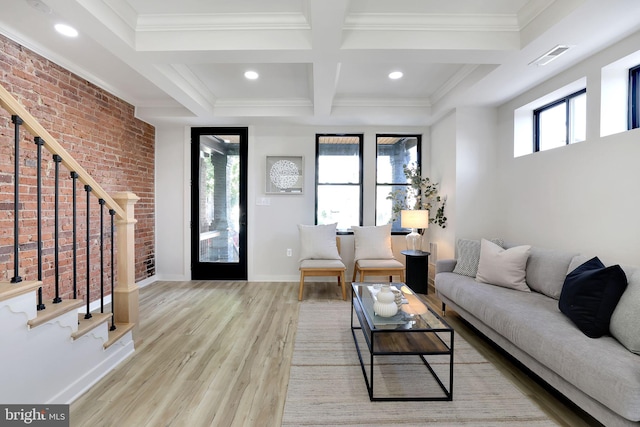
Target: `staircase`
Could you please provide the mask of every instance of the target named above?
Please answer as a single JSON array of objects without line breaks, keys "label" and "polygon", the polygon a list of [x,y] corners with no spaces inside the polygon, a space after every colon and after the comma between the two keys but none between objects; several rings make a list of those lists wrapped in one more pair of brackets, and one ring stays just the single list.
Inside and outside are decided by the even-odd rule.
[{"label": "staircase", "polygon": [[[134,205],[138,199],[134,194],[125,192],[109,195],[5,88],[0,85],[0,104],[8,113],[14,126],[13,142],[0,133],[0,144],[14,144],[13,200],[7,200],[6,192],[0,193],[0,203],[12,206],[13,230],[0,229],[0,252],[8,254],[7,247],[12,246],[8,281],[0,283],[0,403],[70,403],[111,370],[134,352],[138,326],[138,290],[134,278],[135,224]],[[84,185],[86,206],[78,215],[78,200],[76,189],[78,185]],[[24,128],[33,139],[36,147],[24,147],[25,136],[20,133]],[[43,179],[41,172],[55,170],[55,178],[49,176]],[[42,165],[42,149],[51,158]],[[13,239],[13,245],[5,245],[11,235]],[[111,311],[104,311],[110,301]],[[105,224],[105,209],[109,217]],[[84,223],[84,235],[79,231]]]}]

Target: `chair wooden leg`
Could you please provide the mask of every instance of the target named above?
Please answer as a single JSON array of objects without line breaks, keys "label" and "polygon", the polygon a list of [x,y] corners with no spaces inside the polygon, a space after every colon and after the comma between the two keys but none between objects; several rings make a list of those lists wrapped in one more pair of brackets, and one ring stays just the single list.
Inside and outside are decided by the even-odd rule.
[{"label": "chair wooden leg", "polygon": [[343,300],[347,300],[346,284],[345,280],[345,276],[344,272],[341,272],[338,278],[340,285],[341,283],[342,288],[342,292]]},{"label": "chair wooden leg", "polygon": [[356,281],[357,273],[357,265],[354,265],[353,277],[352,282],[355,282]]},{"label": "chair wooden leg", "polygon": [[303,292],[304,282],[304,271],[301,271],[300,277],[299,294],[299,301],[302,301]]}]

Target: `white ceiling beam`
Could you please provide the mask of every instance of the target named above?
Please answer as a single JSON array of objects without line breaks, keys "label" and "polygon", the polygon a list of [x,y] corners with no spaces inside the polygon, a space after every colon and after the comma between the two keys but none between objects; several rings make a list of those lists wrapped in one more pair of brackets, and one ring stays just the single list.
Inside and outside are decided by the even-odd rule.
[{"label": "white ceiling beam", "polygon": [[313,69],[312,73],[313,83],[313,88],[312,92],[314,108],[314,114],[322,116],[330,116],[340,70],[339,53],[342,42],[342,30],[349,1],[341,0],[309,0],[309,13],[311,25],[311,37],[313,48]]}]

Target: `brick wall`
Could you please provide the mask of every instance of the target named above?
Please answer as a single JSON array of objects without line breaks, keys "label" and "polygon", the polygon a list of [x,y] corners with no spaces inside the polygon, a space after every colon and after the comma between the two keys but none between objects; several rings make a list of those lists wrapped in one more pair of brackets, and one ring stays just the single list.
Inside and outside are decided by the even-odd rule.
[{"label": "brick wall", "polygon": [[[155,128],[134,117],[134,107],[31,51],[0,35],[0,84],[20,102],[39,122],[110,195],[120,191],[131,191],[141,198],[136,206],[135,276],[138,281],[155,274],[154,219],[154,152]],[[81,299],[87,284],[87,246],[86,215],[87,195],[81,183],[76,184],[76,234],[77,267],[75,273],[72,265],[73,249],[72,201],[73,188],[69,170],[60,164],[59,254],[58,275],[62,298],[70,298],[75,277]],[[20,264],[19,275],[25,280],[37,280],[36,175],[36,147],[33,136],[21,127],[20,152]],[[14,127],[9,113],[0,107],[0,281],[7,281],[14,277],[13,245],[14,187]],[[42,174],[43,178],[43,274],[45,299],[53,297],[53,284],[56,277],[54,263],[54,164],[51,154],[43,150]],[[100,205],[93,195],[90,200],[89,253],[91,299],[95,300],[100,288]],[[109,216],[105,208],[105,248],[110,249]],[[107,272],[104,276],[105,284],[110,284],[110,255],[106,251],[104,261]]]}]

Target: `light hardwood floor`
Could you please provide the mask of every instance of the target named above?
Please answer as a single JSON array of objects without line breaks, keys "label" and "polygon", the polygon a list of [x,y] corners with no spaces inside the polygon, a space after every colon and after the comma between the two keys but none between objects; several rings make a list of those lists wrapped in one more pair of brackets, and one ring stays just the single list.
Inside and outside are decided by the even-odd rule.
[{"label": "light hardwood floor", "polygon": [[[141,427],[146,426],[280,426],[285,400],[298,315],[297,283],[275,283],[208,281],[187,281],[183,282],[157,282],[140,290],[140,333],[142,340],[134,355],[109,374],[71,405],[71,426],[93,426]],[[555,397],[537,384],[477,335],[452,312],[448,310],[447,319],[455,329],[561,425],[572,426],[594,425],[593,420]],[[305,300],[341,299],[341,290],[335,283],[311,283],[305,286]],[[439,309],[439,303],[431,293],[427,300]]]}]

